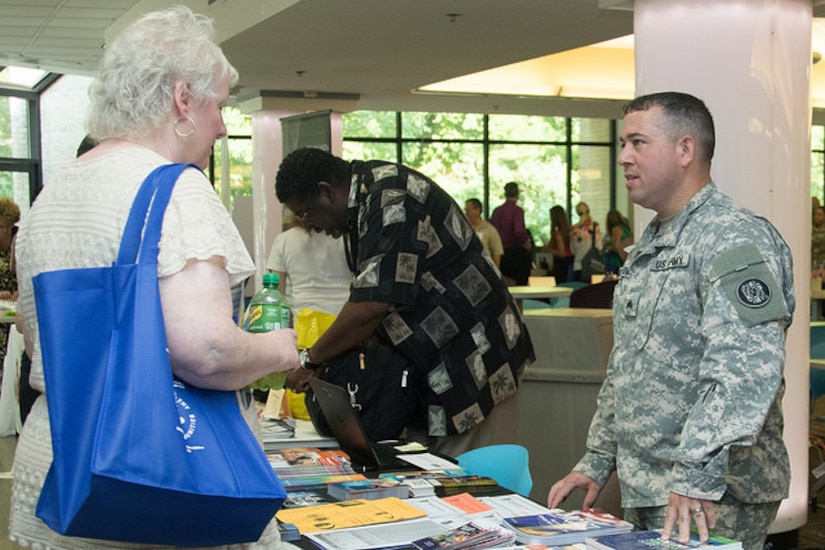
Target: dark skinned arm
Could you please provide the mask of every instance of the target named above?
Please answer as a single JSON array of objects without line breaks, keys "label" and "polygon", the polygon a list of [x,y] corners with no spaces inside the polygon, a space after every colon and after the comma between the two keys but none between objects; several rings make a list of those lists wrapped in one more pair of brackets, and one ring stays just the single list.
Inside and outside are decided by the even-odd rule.
[{"label": "dark skinned arm", "polygon": [[[380,326],[391,304],[384,302],[348,302],[344,306],[336,319],[323,335],[311,347],[309,353],[311,362],[317,364],[325,362],[348,350],[358,346],[373,334]],[[286,387],[300,393],[307,391],[309,387],[309,378],[315,374],[317,370],[296,369],[289,372],[286,381]]]},{"label": "dark skinned arm", "polygon": [[377,330],[387,313],[391,304],[384,302],[355,302],[347,301],[334,322],[310,349],[310,359],[312,363],[323,363],[344,352],[361,344]]}]

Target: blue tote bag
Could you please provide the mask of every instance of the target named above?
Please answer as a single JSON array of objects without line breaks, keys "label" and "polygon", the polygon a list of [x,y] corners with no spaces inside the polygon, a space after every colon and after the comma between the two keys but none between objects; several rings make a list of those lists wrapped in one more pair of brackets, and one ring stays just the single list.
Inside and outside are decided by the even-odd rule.
[{"label": "blue tote bag", "polygon": [[199,389],[172,378],[157,280],[157,256],[163,215],[177,177],[188,165],[174,164],[159,167],[147,177],[137,194],[124,233],[117,262],[110,267],[72,269],[41,273],[33,279],[38,317],[54,455],[35,513],[52,529],[64,535],[138,543],[183,546],[206,546],[256,541],[283,502],[286,494],[241,414],[236,393]]}]

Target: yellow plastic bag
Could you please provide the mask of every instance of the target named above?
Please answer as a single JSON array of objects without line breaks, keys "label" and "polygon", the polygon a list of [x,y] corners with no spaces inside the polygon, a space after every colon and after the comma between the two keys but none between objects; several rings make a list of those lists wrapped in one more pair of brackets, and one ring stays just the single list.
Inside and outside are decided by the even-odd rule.
[{"label": "yellow plastic bag", "polygon": [[[297,334],[298,349],[303,349],[311,347],[329,327],[336,318],[336,316],[315,310],[303,308],[295,315],[294,324]],[[304,394],[299,394],[295,393],[290,390],[286,390],[286,395],[291,413],[294,418],[306,419],[310,419],[304,400]]]},{"label": "yellow plastic bag", "polygon": [[337,316],[306,308],[302,308],[295,316],[294,324],[297,334],[298,349],[305,349],[311,347],[329,327],[335,320]]}]

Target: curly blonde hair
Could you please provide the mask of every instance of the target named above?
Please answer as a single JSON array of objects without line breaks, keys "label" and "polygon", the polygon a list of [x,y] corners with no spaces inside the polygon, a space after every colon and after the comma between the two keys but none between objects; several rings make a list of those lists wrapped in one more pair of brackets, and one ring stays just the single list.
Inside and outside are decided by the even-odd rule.
[{"label": "curly blonde hair", "polygon": [[99,141],[107,138],[150,134],[166,123],[173,108],[174,88],[178,81],[186,82],[196,102],[204,102],[217,96],[216,87],[226,81],[232,87],[237,82],[238,74],[214,40],[214,25],[209,17],[195,13],[183,5],[148,13],[120,33],[105,51],[98,76],[88,91],[92,102],[89,117],[89,135]]},{"label": "curly blonde hair", "polygon": [[10,227],[14,226],[20,219],[20,210],[18,205],[10,198],[0,198],[0,225]]}]

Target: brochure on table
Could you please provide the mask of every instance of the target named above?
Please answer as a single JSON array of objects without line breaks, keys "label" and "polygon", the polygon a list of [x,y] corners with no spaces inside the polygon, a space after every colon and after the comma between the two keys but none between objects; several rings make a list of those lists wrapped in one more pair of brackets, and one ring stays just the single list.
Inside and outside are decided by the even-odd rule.
[{"label": "brochure on table", "polygon": [[[450,501],[435,497],[412,498],[402,501],[420,510],[426,517],[367,526],[308,533],[304,533],[305,537],[321,548],[341,550],[367,550],[400,545],[409,545],[412,541],[444,534],[471,522],[486,528],[501,528],[503,517],[548,513],[550,509],[517,494],[478,497],[477,501],[485,506],[461,501],[471,496]],[[469,513],[465,511],[469,506],[477,507],[483,511],[476,513]],[[381,500],[369,502],[380,506]],[[522,545],[521,550],[527,550]]]}]

